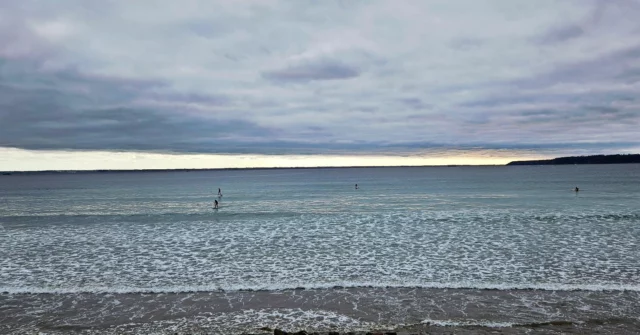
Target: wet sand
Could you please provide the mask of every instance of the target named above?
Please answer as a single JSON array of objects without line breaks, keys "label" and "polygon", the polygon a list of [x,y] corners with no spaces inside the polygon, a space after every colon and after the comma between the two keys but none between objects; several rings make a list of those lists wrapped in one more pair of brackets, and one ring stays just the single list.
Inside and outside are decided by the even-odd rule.
[{"label": "wet sand", "polygon": [[291,332],[304,331],[325,334],[332,332],[363,334],[379,331],[408,334],[640,334],[640,291],[559,291],[396,288],[337,288],[313,290],[210,292],[101,294],[93,293],[55,294],[0,294],[0,334],[68,334],[273,334],[275,329]]}]

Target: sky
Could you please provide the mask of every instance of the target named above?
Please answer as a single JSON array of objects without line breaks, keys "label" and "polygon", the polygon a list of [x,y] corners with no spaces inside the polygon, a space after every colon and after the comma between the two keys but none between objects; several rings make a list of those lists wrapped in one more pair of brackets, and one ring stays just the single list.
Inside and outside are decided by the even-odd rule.
[{"label": "sky", "polygon": [[535,159],[577,154],[640,153],[640,0],[484,0],[409,1],[197,0],[1,0],[0,5],[0,170],[262,167],[299,166],[502,164],[515,159]]}]

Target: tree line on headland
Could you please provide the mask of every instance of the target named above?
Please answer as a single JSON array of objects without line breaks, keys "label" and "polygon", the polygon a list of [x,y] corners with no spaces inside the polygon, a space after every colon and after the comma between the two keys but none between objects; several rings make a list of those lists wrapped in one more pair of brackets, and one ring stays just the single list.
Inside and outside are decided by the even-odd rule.
[{"label": "tree line on headland", "polygon": [[557,165],[580,164],[615,164],[636,163],[640,163],[640,154],[618,154],[614,155],[600,155],[582,156],[562,157],[546,160],[512,161],[506,165]]}]

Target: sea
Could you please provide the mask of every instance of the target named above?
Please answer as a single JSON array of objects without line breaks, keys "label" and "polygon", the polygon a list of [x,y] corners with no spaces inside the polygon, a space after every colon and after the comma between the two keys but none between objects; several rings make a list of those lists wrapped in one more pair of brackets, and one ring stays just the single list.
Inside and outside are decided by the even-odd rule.
[{"label": "sea", "polygon": [[612,165],[406,167],[226,170],[145,172],[55,173],[0,175],[0,334],[60,334],[69,332],[87,334],[229,334],[258,333],[276,328],[288,331],[364,331],[374,329],[447,329],[507,332],[516,329],[560,331],[565,328],[580,333],[635,334],[640,332],[640,164]]}]

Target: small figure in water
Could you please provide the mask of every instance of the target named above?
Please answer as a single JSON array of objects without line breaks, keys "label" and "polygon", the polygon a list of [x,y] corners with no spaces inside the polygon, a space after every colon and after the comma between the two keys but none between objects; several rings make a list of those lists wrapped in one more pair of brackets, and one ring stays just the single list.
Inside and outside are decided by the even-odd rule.
[{"label": "small figure in water", "polygon": [[576,186],[575,188],[575,192],[579,192],[579,188]]},{"label": "small figure in water", "polygon": [[359,189],[358,184],[355,184],[355,188],[356,190]]},{"label": "small figure in water", "polygon": [[221,197],[222,195],[220,187],[218,190],[218,196]]},{"label": "small figure in water", "polygon": [[216,200],[214,200],[214,209],[218,209],[218,201]]}]

